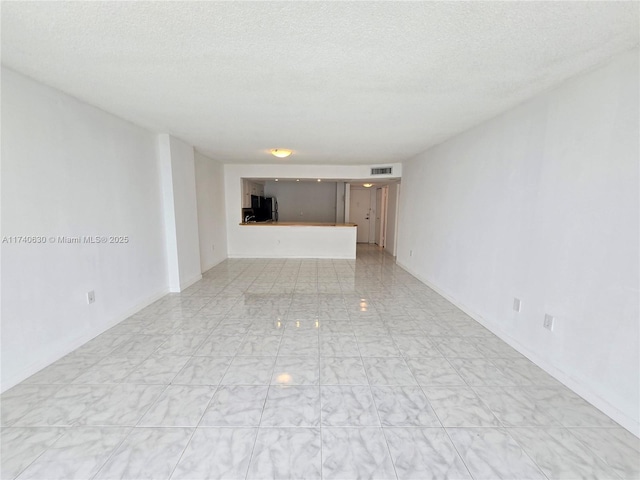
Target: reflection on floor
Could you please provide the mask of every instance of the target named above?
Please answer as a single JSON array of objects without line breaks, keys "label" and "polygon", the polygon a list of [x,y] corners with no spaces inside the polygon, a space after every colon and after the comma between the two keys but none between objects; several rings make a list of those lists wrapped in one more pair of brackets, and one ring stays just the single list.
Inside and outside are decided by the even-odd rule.
[{"label": "reflection on floor", "polygon": [[395,264],[393,258],[374,247],[359,246],[357,260],[227,260],[206,273],[203,279],[183,293],[168,295],[2,395],[2,479],[41,479],[260,479],[453,478],[458,479],[639,478],[639,441]]}]

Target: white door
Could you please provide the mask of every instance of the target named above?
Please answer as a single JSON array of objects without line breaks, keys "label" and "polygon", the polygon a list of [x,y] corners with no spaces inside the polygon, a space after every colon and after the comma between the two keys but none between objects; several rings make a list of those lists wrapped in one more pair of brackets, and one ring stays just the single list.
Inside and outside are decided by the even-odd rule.
[{"label": "white door", "polygon": [[350,195],[350,211],[349,222],[357,224],[357,243],[369,243],[370,213],[371,213],[370,196],[369,190],[359,189],[353,189],[352,187]]}]

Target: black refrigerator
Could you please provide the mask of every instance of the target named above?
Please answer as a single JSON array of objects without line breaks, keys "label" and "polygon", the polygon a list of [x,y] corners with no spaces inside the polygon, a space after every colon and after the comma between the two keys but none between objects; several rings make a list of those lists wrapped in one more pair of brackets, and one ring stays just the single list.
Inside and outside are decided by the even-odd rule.
[{"label": "black refrigerator", "polygon": [[253,210],[257,221],[270,221],[268,220],[277,221],[278,219],[278,207],[277,200],[273,197],[264,197],[253,195],[251,197],[251,207]]},{"label": "black refrigerator", "polygon": [[274,221],[278,221],[278,205],[276,197],[267,197],[263,200],[265,200],[265,215],[269,215],[267,219]]}]

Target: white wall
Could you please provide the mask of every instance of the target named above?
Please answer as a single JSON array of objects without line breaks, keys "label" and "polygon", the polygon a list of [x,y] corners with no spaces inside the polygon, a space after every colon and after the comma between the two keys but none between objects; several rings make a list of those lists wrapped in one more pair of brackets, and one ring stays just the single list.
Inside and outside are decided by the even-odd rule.
[{"label": "white wall", "polygon": [[265,186],[265,196],[270,197],[275,197],[278,202],[279,221],[289,222],[293,221],[312,222],[336,222],[336,182],[316,182],[266,181]]},{"label": "white wall", "polygon": [[[129,236],[126,244],[6,244],[2,244],[2,371],[2,390],[7,389],[167,292],[167,284],[160,175],[156,152],[156,135],[4,68],[2,77],[2,235],[76,236]],[[96,302],[88,306],[85,293],[95,290]]]},{"label": "white wall", "polygon": [[[398,246],[398,262],[453,300],[495,332],[626,427],[638,434],[639,380],[639,195],[638,50],[620,56],[604,67],[581,76],[439,146],[404,164]],[[545,312],[557,317],[553,334],[542,327]],[[512,311],[513,297],[523,300],[520,315]]]},{"label": "white wall", "polygon": [[[241,178],[287,178],[339,180],[344,179],[361,179],[370,178],[370,166],[364,165],[348,165],[344,166],[332,165],[299,165],[287,163],[280,164],[261,164],[257,165],[225,164],[224,169],[225,183],[224,188],[226,212],[228,257],[242,256],[244,247],[252,241],[249,237],[255,234],[254,229],[241,226]],[[385,166],[393,166],[393,176],[402,177],[402,164],[385,164]],[[271,253],[268,248],[263,247],[261,256],[268,257]],[[294,253],[285,250],[279,254],[284,257]]]},{"label": "white wall", "polygon": [[386,243],[385,250],[390,254],[396,256],[397,221],[398,219],[397,211],[398,213],[400,184],[398,183],[393,183],[388,186],[387,224],[386,227]]},{"label": "white wall", "polygon": [[169,287],[172,292],[179,292],[202,278],[201,273],[195,174],[195,164],[193,147],[168,134],[159,134],[158,139],[158,152],[161,169],[163,192],[163,205],[165,216],[165,234],[167,241],[168,275]]},{"label": "white wall", "polygon": [[201,271],[204,272],[224,260],[227,256],[225,207],[224,202],[224,170],[222,164],[195,151],[195,168],[197,203],[197,209]]}]

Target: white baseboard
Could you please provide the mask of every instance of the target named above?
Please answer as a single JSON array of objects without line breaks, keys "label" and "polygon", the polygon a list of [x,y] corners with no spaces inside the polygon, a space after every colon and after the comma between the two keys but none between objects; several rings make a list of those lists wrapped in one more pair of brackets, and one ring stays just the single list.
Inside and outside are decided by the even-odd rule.
[{"label": "white baseboard", "polygon": [[181,291],[189,287],[202,279],[202,274],[198,274],[186,280],[180,284],[180,291]]},{"label": "white baseboard", "polygon": [[578,380],[523,345],[501,329],[493,322],[484,318],[443,290],[401,262],[395,263],[409,273],[450,302],[530,360],[557,380],[572,390],[612,419],[636,436],[640,438],[640,423],[622,411]]},{"label": "white baseboard", "polygon": [[165,288],[149,296],[123,311],[119,314],[111,319],[99,329],[85,334],[79,337],[74,338],[67,343],[61,345],[49,354],[26,366],[19,371],[8,377],[2,376],[0,387],[0,393],[5,391],[14,386],[73,351],[84,344],[103,333],[127,318],[158,300],[169,293],[169,289]]},{"label": "white baseboard", "polygon": [[217,261],[210,264],[206,265],[203,267],[201,267],[202,272],[200,273],[204,274],[216,266],[225,261],[228,257],[225,256]]}]

